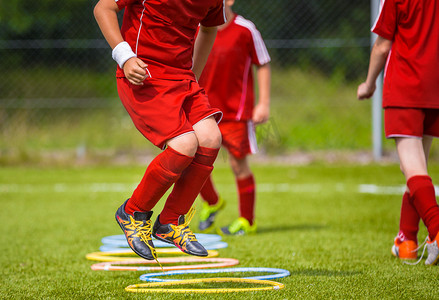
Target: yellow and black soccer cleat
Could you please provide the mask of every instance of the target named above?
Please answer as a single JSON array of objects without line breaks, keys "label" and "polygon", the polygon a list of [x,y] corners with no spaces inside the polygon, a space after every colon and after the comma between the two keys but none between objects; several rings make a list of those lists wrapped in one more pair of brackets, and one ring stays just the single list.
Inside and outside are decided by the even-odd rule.
[{"label": "yellow and black soccer cleat", "polygon": [[186,220],[184,215],[180,215],[178,221],[178,225],[170,224],[161,224],[158,216],[153,228],[153,236],[157,239],[168,243],[173,244],[179,248],[183,252],[191,255],[200,256],[207,256],[208,254],[207,250],[198,242],[195,236],[189,228],[189,224],[194,214],[195,211],[193,208],[188,212]]},{"label": "yellow and black soccer cleat", "polygon": [[117,221],[124,233],[127,240],[128,244],[133,251],[139,256],[148,260],[152,260],[157,258],[155,249],[152,241],[151,234],[151,230],[152,224],[150,219],[152,215],[152,211],[145,212],[135,211],[132,215],[125,213],[125,206],[127,201],[122,204],[116,212],[115,216]]}]

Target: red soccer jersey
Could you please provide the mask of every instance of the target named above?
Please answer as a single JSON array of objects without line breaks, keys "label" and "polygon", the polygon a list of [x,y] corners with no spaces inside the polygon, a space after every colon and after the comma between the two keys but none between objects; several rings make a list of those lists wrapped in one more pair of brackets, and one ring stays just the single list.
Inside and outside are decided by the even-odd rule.
[{"label": "red soccer jersey", "polygon": [[268,63],[270,61],[270,57],[260,33],[252,22],[245,19],[241,16],[235,15],[233,19],[226,27],[219,30],[214,45],[202,74],[199,80],[200,85],[205,89],[212,107],[219,108],[223,113],[223,120],[248,120],[252,118],[254,102],[254,92],[252,70],[252,64],[261,65]]},{"label": "red soccer jersey", "polygon": [[393,42],[391,51],[386,65],[383,92],[383,107],[388,107],[439,108],[439,3],[435,0],[422,0],[418,1],[402,0],[383,0],[380,12],[372,31],[380,36]]},{"label": "red soccer jersey", "polygon": [[[199,24],[209,27],[225,24],[225,16],[223,0],[204,0],[200,1],[194,0],[115,0],[120,10],[125,8],[121,30],[122,36],[139,58],[148,64],[148,69],[152,78],[171,79],[195,78],[192,72],[192,58],[195,35]],[[124,77],[123,71],[118,66],[117,71],[117,77]]]}]

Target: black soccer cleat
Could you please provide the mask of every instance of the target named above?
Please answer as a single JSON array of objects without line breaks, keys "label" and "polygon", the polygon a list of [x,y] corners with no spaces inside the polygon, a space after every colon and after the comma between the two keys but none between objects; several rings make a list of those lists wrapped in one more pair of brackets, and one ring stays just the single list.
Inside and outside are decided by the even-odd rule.
[{"label": "black soccer cleat", "polygon": [[191,255],[200,256],[208,256],[208,252],[197,240],[195,236],[190,229],[188,225],[192,218],[194,213],[194,209],[192,207],[188,214],[187,220],[185,222],[185,216],[183,215],[179,216],[178,225],[170,224],[161,224],[158,216],[153,228],[153,236],[157,239],[168,243],[173,244],[179,248],[183,252]]},{"label": "black soccer cleat", "polygon": [[128,200],[122,204],[116,212],[115,216],[117,221],[124,233],[127,240],[128,244],[133,251],[139,256],[148,260],[152,260],[157,258],[155,249],[152,241],[151,234],[151,228],[152,224],[150,219],[152,215],[152,211],[145,212],[135,211],[132,215],[125,213],[125,206]]}]

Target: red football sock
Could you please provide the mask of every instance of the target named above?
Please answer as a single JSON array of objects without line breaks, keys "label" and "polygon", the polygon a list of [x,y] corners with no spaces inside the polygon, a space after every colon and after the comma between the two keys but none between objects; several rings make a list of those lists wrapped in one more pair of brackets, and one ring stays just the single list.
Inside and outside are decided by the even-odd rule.
[{"label": "red football sock", "polygon": [[439,207],[437,203],[435,195],[435,190],[432,181],[430,177],[426,175],[421,175],[419,176],[414,176],[408,179],[407,183],[410,193],[411,200],[418,213],[426,226],[428,230],[429,236],[433,241],[439,231]]},{"label": "red football sock", "polygon": [[166,201],[164,208],[160,215],[160,223],[165,224],[171,223],[177,226],[179,216],[184,215],[189,211],[205,182],[207,178],[211,173],[213,169],[213,164],[218,154],[219,149],[208,148],[204,147],[198,147],[197,152],[192,162],[182,173],[179,179],[177,180],[171,193]]},{"label": "red football sock", "polygon": [[402,204],[401,209],[399,229],[399,233],[398,235],[402,241],[405,240],[411,240],[417,242],[417,236],[419,229],[419,224],[420,218],[415,208],[412,204],[410,200],[410,192],[405,192],[402,199]]},{"label": "red football sock", "polygon": [[205,201],[210,205],[214,205],[218,202],[219,198],[219,196],[213,184],[212,177],[213,176],[209,176],[206,180],[205,183],[200,192],[201,198]]},{"label": "red football sock", "polygon": [[251,175],[247,177],[242,179],[237,179],[237,183],[239,198],[239,202],[240,216],[243,217],[249,221],[250,225],[252,225],[254,220],[255,200],[255,182],[254,177],[255,176]]},{"label": "red football sock", "polygon": [[178,178],[183,171],[192,162],[193,158],[182,154],[169,147],[167,147],[164,151],[157,156],[149,165],[141,181],[126,204],[125,209],[126,213],[131,214],[135,211],[150,211],[157,203],[164,194]]}]

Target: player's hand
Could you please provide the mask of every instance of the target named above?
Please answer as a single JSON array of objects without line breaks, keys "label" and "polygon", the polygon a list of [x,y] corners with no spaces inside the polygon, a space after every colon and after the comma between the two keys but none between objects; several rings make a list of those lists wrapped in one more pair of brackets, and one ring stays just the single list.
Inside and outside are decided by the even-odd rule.
[{"label": "player's hand", "polygon": [[131,84],[136,85],[143,85],[143,81],[148,77],[149,77],[149,73],[147,71],[147,67],[149,66],[140,59],[136,57],[133,57],[126,61],[124,65],[123,66],[123,70],[126,77]]},{"label": "player's hand", "polygon": [[268,121],[270,113],[270,110],[269,105],[261,104],[257,104],[254,108],[253,113],[252,120],[255,125],[266,123]]},{"label": "player's hand", "polygon": [[373,96],[374,92],[376,88],[376,85],[368,85],[365,81],[358,86],[357,93],[357,98],[360,100],[367,99]]}]

